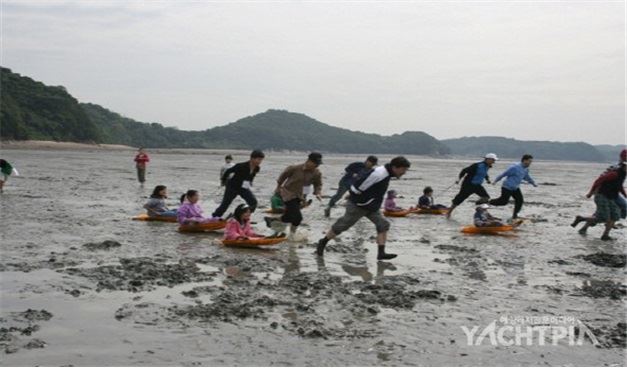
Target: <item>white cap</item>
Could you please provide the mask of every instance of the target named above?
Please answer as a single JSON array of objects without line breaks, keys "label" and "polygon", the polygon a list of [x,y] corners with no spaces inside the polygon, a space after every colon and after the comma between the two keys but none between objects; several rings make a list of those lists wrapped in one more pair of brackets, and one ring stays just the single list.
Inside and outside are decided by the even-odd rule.
[{"label": "white cap", "polygon": [[488,203],[484,203],[480,205],[476,208],[489,209],[490,207],[490,205]]},{"label": "white cap", "polygon": [[492,159],[496,161],[498,160],[498,158],[496,154],[494,153],[490,153],[486,154],[484,158],[487,159]]}]

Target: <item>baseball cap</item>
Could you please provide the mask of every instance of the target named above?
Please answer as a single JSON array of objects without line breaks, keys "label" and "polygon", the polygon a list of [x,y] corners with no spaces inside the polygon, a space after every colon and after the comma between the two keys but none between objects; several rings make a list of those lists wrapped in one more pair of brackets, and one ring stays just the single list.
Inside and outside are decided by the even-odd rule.
[{"label": "baseball cap", "polygon": [[492,159],[496,161],[498,160],[498,158],[496,154],[494,153],[487,153],[484,158],[487,159]]},{"label": "baseball cap", "polygon": [[318,165],[320,165],[323,163],[322,160],[322,155],[319,153],[317,152],[313,152],[309,154],[308,159],[309,160]]}]

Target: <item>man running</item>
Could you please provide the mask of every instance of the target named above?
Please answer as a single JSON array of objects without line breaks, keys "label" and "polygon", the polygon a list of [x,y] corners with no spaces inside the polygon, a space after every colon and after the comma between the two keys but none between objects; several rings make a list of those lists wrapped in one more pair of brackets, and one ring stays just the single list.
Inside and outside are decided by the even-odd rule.
[{"label": "man running", "polygon": [[257,201],[254,195],[250,189],[256,175],[260,170],[260,165],[265,157],[265,154],[259,150],[254,150],[250,156],[250,160],[244,162],[238,163],[224,171],[221,180],[225,182],[225,190],[221,204],[213,213],[213,217],[222,217],[232,202],[238,195],[245,200],[252,212],[256,209]]},{"label": "man running", "polygon": [[405,158],[400,156],[392,159],[390,163],[370,170],[370,172],[361,177],[351,186],[349,199],[344,216],[338,219],[324,237],[318,241],[316,252],[318,256],[323,256],[325,247],[329,241],[350,228],[360,219],[364,217],[368,218],[376,227],[377,235],[378,253],[377,260],[387,260],[395,258],[397,254],[390,254],[385,252],[385,246],[390,225],[389,221],[383,216],[380,209],[385,195],[388,188],[391,177],[399,178],[404,175],[410,166],[410,162]]},{"label": "man running", "polygon": [[284,203],[284,214],[279,218],[265,217],[266,225],[276,231],[281,225],[276,226],[277,220],[282,223],[291,225],[290,229],[291,235],[294,235],[303,218],[301,211],[301,203],[304,198],[303,189],[313,185],[313,194],[321,201],[322,176],[318,168],[322,163],[322,154],[315,152],[311,152],[305,162],[306,163],[289,166],[282,172],[277,181],[277,187],[275,192],[279,194]]},{"label": "man running", "polygon": [[498,159],[495,153],[488,153],[485,156],[483,161],[475,163],[463,169],[459,174],[459,179],[454,183],[458,184],[464,178],[459,192],[452,201],[452,204],[447,214],[447,218],[449,218],[455,208],[466,200],[471,194],[477,194],[480,198],[479,203],[483,203],[489,200],[489,195],[482,185],[484,180],[490,183],[488,172],[491,167]]},{"label": "man running", "polygon": [[594,194],[594,201],[596,205],[596,211],[594,217],[587,217],[577,216],[575,220],[570,226],[575,227],[582,221],[586,221],[586,224],[579,231],[580,234],[585,235],[588,227],[593,224],[605,222],[605,229],[601,239],[607,241],[612,239],[609,234],[615,223],[620,217],[620,209],[616,202],[616,198],[619,197],[619,193],[626,195],[623,185],[626,177],[627,161],[624,161],[614,168],[603,173],[594,183],[586,197],[591,198]]},{"label": "man running", "polygon": [[354,162],[348,165],[345,169],[345,173],[339,182],[336,194],[332,196],[324,213],[326,218],[330,217],[331,210],[335,205],[350,188],[350,187],[360,175],[366,173],[375,166],[377,165],[378,159],[376,156],[372,155],[367,157],[366,162]]},{"label": "man running", "polygon": [[512,164],[509,168],[498,176],[496,178],[493,183],[495,186],[502,178],[506,178],[501,188],[501,195],[499,198],[490,200],[489,205],[500,206],[506,205],[509,201],[510,197],[514,197],[515,203],[512,219],[517,219],[519,213],[522,208],[524,201],[523,195],[520,189],[520,185],[523,180],[536,187],[538,186],[529,174],[529,168],[533,160],[533,156],[529,154],[522,155],[521,162]]}]

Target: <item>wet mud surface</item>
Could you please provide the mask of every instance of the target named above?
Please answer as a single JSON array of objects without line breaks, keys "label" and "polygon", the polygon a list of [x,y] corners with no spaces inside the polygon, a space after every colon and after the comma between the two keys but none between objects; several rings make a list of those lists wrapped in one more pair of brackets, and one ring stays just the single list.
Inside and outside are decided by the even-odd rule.
[{"label": "wet mud surface", "polygon": [[[23,177],[11,178],[0,198],[2,229],[0,344],[2,365],[252,365],[396,365],[400,366],[433,365],[625,365],[625,228],[612,231],[615,241],[602,243],[598,225],[583,238],[568,226],[575,214],[592,214],[594,205],[583,196],[592,180],[606,165],[538,162],[531,172],[542,185],[538,188],[524,187],[526,203],[522,213],[529,220],[512,236],[463,235],[458,230],[472,218],[472,202],[462,205],[450,221],[440,216],[417,215],[393,220],[387,249],[400,257],[388,262],[377,262],[374,228],[366,219],[330,243],[323,260],[314,256],[314,243],[343,211],[341,206],[334,209],[330,220],[323,218],[323,204],[316,202],[304,211],[303,241],[284,243],[276,250],[225,248],[220,243],[221,233],[179,234],[174,224],[131,221],[155,184],[168,184],[172,207],[179,194],[191,187],[201,191],[203,209],[209,214],[219,201],[218,173],[221,155],[194,155],[193,165],[185,154],[154,154],[144,189],[135,182],[130,152],[111,152],[104,163],[101,152],[77,151],[8,151],[1,153],[15,163]],[[594,335],[600,344],[507,346],[486,344],[468,345],[462,326],[486,326],[503,316],[569,316],[581,321]],[[436,202],[449,203],[455,189],[441,193],[467,161],[415,158],[408,179],[393,181],[390,186],[402,195],[398,203],[409,207],[425,185],[435,187]],[[268,156],[254,187],[262,208],[268,205],[274,182],[283,166],[301,161],[301,157],[273,154]],[[335,188],[345,163],[362,158],[329,157],[322,168],[326,189]],[[493,210],[494,215],[508,219],[512,205]],[[261,211],[253,216],[258,231],[266,232]],[[44,159],[58,158],[59,168],[46,167]],[[567,181],[555,174],[560,171],[570,174]],[[490,194],[497,195],[501,188],[487,187]],[[493,172],[504,169],[508,163],[499,163]]]}]

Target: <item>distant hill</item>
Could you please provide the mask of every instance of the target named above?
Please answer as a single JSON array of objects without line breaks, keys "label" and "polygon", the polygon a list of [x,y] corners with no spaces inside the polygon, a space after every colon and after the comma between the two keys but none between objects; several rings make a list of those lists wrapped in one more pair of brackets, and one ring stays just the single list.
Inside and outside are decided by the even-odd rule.
[{"label": "distant hill", "polygon": [[595,148],[601,152],[605,157],[606,161],[611,162],[616,162],[618,161],[619,153],[625,148],[627,148],[627,145],[595,145]]},{"label": "distant hill", "polygon": [[94,123],[89,119],[77,100],[73,97],[61,86],[47,86],[42,83],[12,72],[8,69],[0,67],[0,87],[1,91],[0,110],[0,137],[5,139],[24,140],[43,140],[89,142],[98,142],[100,138],[100,132]]},{"label": "distant hill", "polygon": [[0,138],[7,140],[46,140],[88,142],[160,148],[254,148],[284,150],[316,150],[343,153],[394,153],[436,155],[449,153],[448,148],[433,137],[421,131],[406,132],[400,135],[384,136],[353,131],[332,126],[318,121],[303,114],[289,112],[284,110],[271,110],[241,119],[232,123],[202,131],[185,131],[155,123],[144,123],[128,118],[95,104],[80,103],[63,88],[48,86],[2,68],[2,93]]},{"label": "distant hill", "polygon": [[582,142],[526,141],[517,140],[509,138],[492,136],[485,136],[481,137],[465,137],[454,139],[449,139],[440,141],[450,148],[452,154],[478,157],[484,155],[489,152],[495,152],[499,157],[519,159],[523,154],[528,153],[539,159],[557,160],[590,161],[601,162],[606,161],[606,157],[595,147],[589,144]]}]

